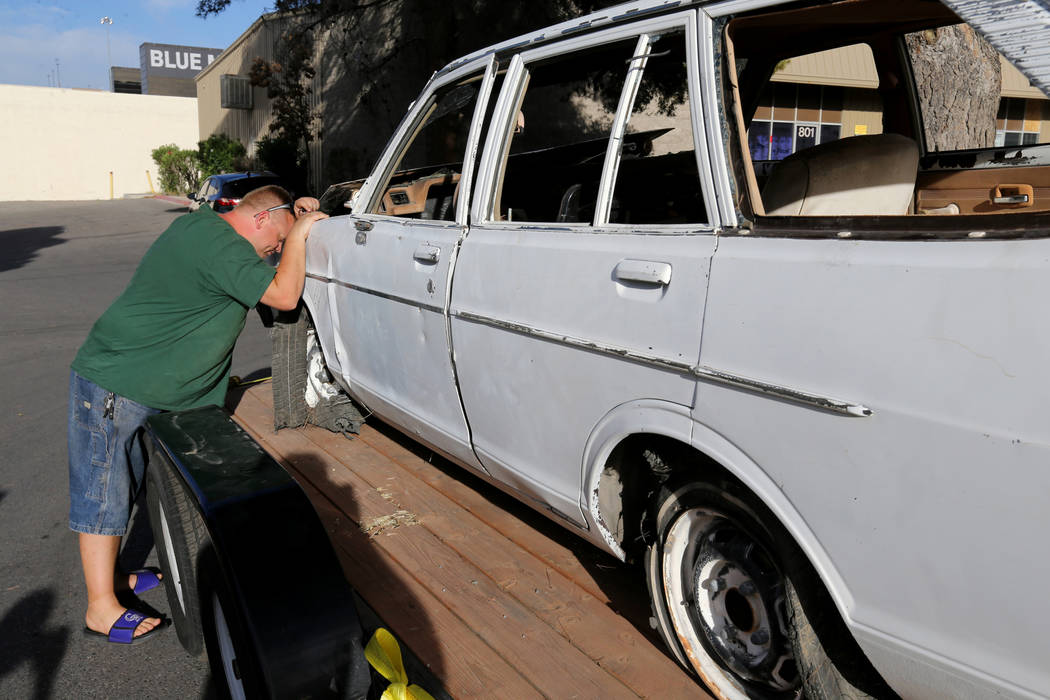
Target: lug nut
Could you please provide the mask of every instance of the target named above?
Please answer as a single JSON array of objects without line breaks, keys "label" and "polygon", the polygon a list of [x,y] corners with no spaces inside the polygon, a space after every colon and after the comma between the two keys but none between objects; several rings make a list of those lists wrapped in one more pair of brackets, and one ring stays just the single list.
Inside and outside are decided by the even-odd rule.
[{"label": "lug nut", "polygon": [[726,584],[724,580],[719,578],[709,578],[701,583],[701,588],[702,588],[712,593],[720,592],[726,588]]}]

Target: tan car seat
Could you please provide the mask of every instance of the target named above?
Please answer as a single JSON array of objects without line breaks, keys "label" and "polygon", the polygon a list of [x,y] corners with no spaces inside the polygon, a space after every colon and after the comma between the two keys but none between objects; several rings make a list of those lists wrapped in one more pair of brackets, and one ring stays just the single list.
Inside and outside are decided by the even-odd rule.
[{"label": "tan car seat", "polygon": [[912,139],[896,134],[879,134],[849,137],[816,146],[789,156],[775,166],[762,192],[766,214],[773,216],[800,216],[902,215],[910,213],[916,180],[919,155],[917,145]]}]

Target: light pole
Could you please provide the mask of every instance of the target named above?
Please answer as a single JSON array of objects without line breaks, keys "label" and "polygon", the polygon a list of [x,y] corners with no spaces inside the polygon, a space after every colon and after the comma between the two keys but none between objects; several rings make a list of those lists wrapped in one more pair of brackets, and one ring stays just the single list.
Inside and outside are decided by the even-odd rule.
[{"label": "light pole", "polygon": [[105,16],[100,19],[100,24],[104,25],[106,29],[107,55],[107,71],[106,83],[112,92],[113,88],[110,80],[112,67],[111,65],[110,48],[109,27],[113,22],[111,18],[107,16]]}]

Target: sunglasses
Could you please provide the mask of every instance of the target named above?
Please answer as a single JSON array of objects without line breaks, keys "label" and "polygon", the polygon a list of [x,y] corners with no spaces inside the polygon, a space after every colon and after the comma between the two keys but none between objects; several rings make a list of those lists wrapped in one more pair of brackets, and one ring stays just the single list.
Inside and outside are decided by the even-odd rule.
[{"label": "sunglasses", "polygon": [[[292,204],[283,204],[272,207],[266,209],[256,213],[254,216],[257,217],[263,213],[272,212],[277,210],[286,209],[292,211]],[[294,217],[294,211],[293,214]]]}]

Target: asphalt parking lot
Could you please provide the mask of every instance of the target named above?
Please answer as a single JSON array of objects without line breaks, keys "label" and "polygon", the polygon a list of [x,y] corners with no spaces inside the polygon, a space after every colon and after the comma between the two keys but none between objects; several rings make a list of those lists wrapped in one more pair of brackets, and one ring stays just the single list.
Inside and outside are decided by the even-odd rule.
[{"label": "asphalt parking lot", "polygon": [[[173,628],[148,643],[125,647],[87,640],[82,634],[86,599],[75,535],[69,531],[66,424],[69,365],[95,319],[124,288],[145,250],[172,220],[187,210],[178,203],[153,198],[90,202],[0,202],[0,383],[3,399],[0,414],[0,698],[127,698],[210,697],[214,695],[207,660],[190,658],[180,647]],[[233,375],[269,375],[269,338],[255,313],[251,313],[234,356]],[[143,508],[141,519],[136,516],[120,564],[129,569],[157,562]],[[168,608],[162,587],[142,595],[142,602],[165,614]]]}]

